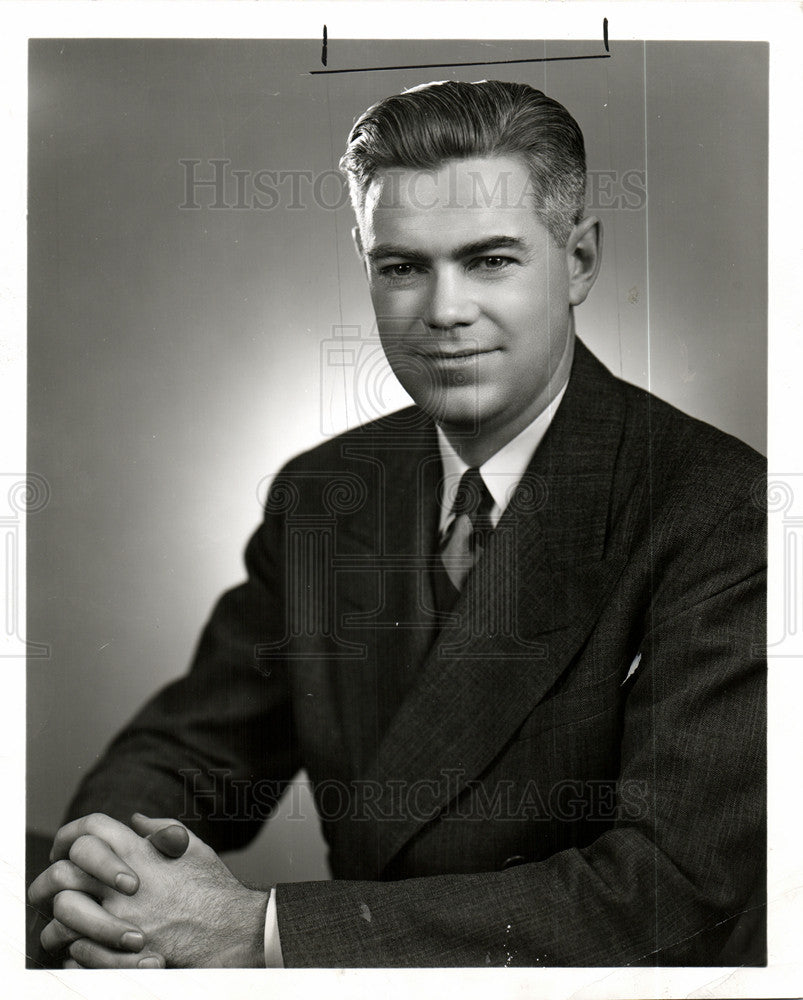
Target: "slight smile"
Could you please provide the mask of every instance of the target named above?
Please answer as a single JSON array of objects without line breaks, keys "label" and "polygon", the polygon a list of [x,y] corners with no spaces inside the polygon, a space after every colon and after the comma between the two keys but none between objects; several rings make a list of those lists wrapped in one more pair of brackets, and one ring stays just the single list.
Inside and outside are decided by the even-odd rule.
[{"label": "slight smile", "polygon": [[461,363],[477,358],[489,355],[497,352],[499,348],[480,348],[473,347],[456,350],[444,350],[430,351],[424,350],[416,352],[428,360],[438,363],[454,364]]}]

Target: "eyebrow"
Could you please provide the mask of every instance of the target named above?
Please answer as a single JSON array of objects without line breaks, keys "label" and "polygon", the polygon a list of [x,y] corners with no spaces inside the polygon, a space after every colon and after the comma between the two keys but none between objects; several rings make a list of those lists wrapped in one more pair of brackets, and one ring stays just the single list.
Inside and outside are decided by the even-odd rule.
[{"label": "eyebrow", "polygon": [[[456,260],[475,255],[487,254],[499,249],[512,249],[524,252],[527,248],[526,244],[521,238],[504,235],[493,235],[461,245],[450,252],[449,256],[452,260]],[[366,252],[366,256],[373,262],[381,258],[398,257],[417,262],[426,262],[429,258],[421,252],[399,244],[383,243]]]}]

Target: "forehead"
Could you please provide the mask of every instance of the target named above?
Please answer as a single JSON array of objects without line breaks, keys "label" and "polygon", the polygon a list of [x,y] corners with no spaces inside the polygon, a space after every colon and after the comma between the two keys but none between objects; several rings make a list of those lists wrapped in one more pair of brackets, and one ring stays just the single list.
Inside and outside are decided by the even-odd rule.
[{"label": "forehead", "polygon": [[488,232],[535,240],[545,231],[535,213],[532,183],[525,163],[517,157],[499,156],[448,161],[435,170],[387,169],[378,172],[367,192],[361,220],[361,232],[365,249],[380,243],[399,241],[409,246],[425,243],[428,249],[479,239]]}]

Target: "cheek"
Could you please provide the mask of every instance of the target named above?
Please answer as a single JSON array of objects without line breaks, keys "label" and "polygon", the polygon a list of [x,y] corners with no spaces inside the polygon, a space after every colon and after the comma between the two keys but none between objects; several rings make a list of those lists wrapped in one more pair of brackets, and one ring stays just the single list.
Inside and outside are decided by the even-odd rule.
[{"label": "cheek", "polygon": [[495,296],[492,304],[489,300],[488,308],[500,324],[516,331],[527,331],[537,339],[546,339],[550,336],[560,335],[564,331],[569,311],[567,285],[560,274],[556,274],[549,282],[541,278],[525,285],[518,284]]},{"label": "cheek", "polygon": [[537,353],[539,342],[547,339],[547,331],[551,325],[549,299],[545,296],[532,295],[532,289],[510,288],[505,291],[485,299],[484,314],[500,333],[500,341],[510,350],[526,355]]},{"label": "cheek", "polygon": [[380,326],[380,340],[386,361],[403,388],[418,402],[422,395],[426,397],[438,391],[438,382],[434,373],[419,354],[410,349],[413,338],[401,331],[393,330],[393,323]]},{"label": "cheek", "polygon": [[386,353],[392,350],[403,351],[428,340],[429,335],[428,328],[423,318],[423,309],[415,296],[382,293],[371,297],[378,332]]},{"label": "cheek", "polygon": [[419,301],[422,297],[422,293],[418,290],[413,288],[390,288],[377,282],[369,285],[369,291],[374,310],[377,314],[389,316],[412,316],[420,312]]},{"label": "cheek", "polygon": [[503,325],[506,321],[519,326],[528,316],[533,323],[536,317],[545,316],[557,290],[539,273],[528,272],[519,275],[515,281],[501,281],[482,290],[479,300],[487,313]]}]

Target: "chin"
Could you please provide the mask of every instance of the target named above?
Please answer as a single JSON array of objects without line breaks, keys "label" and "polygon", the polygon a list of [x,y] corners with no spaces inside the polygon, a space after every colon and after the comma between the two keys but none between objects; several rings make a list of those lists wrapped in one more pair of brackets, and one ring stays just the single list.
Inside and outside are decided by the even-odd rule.
[{"label": "chin", "polygon": [[482,408],[475,386],[459,393],[460,398],[455,398],[454,389],[445,389],[440,393],[433,393],[424,398],[414,398],[417,404],[434,420],[445,428],[457,431],[475,433],[483,416]]}]

